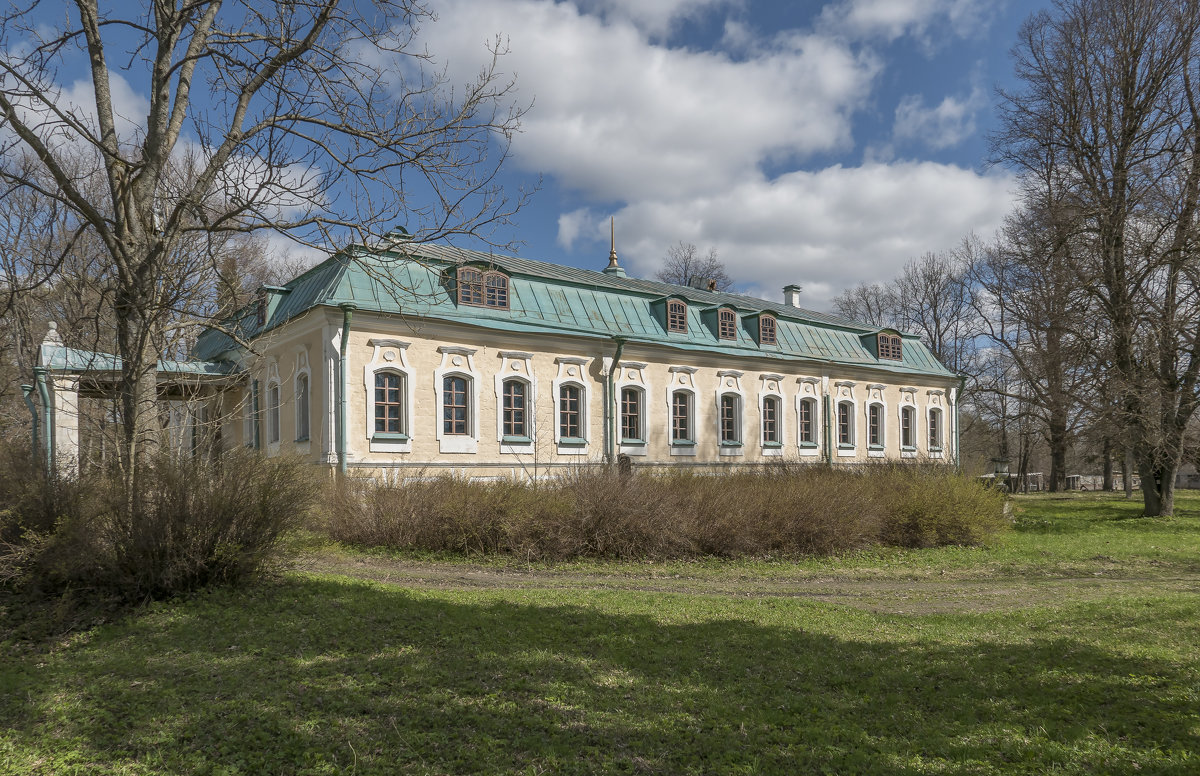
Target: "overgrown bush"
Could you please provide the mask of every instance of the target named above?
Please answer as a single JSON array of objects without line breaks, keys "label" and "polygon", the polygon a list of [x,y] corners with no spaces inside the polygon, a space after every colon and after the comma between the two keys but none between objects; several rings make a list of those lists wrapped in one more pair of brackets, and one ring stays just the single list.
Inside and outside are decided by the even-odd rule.
[{"label": "overgrown bush", "polygon": [[530,483],[512,481],[480,482],[453,475],[418,477],[383,485],[351,480],[334,489],[323,511],[323,529],[337,540],[360,545],[465,553],[509,553],[533,560],[559,560],[580,557],[647,559],[827,554],[879,544],[907,547],[984,543],[1004,526],[1003,496],[944,467],[880,465],[851,469],[781,465],[712,475],[678,472],[624,476],[609,468],[577,468],[546,482]]},{"label": "overgrown bush", "polygon": [[130,601],[164,598],[210,585],[242,583],[282,560],[281,536],[302,521],[316,494],[316,472],[302,462],[285,459],[266,459],[246,451],[232,451],[214,460],[179,460],[164,454],[144,473],[137,493],[127,491],[119,473],[88,473],[77,478],[45,479],[10,448],[0,453],[0,460],[13,465],[0,478],[0,584],[34,593],[57,594],[65,591]]}]

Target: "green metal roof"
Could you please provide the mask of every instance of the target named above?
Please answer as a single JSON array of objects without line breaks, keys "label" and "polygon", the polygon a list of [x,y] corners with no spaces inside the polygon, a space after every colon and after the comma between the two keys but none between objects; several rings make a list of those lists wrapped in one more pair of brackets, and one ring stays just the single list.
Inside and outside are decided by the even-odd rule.
[{"label": "green metal roof", "polygon": [[[509,256],[488,254],[433,244],[408,244],[397,250],[371,250],[358,245],[340,252],[290,282],[277,292],[264,326],[258,327],[253,304],[225,326],[247,341],[315,307],[353,303],[361,311],[454,321],[484,328],[526,333],[566,333],[581,337],[609,339],[616,336],[686,351],[716,352],[784,360],[816,360],[856,366],[867,366],[890,372],[954,377],[913,334],[904,335],[903,361],[878,360],[863,341],[880,329],[836,316],[738,294],[716,292],[574,268]],[[473,261],[494,265],[510,275],[508,310],[459,305],[443,273],[448,268]],[[688,333],[668,333],[654,310],[654,303],[670,295],[688,301]],[[736,341],[722,340],[704,323],[704,313],[728,305],[740,314]],[[192,355],[208,361],[237,346],[235,338],[213,328],[200,336]],[[747,319],[763,311],[776,316],[778,345],[760,347]]]},{"label": "green metal roof", "polygon": [[[122,359],[116,355],[71,348],[52,343],[43,343],[40,348],[39,365],[56,372],[75,373],[98,372],[120,372],[122,368]],[[175,361],[159,359],[157,363],[157,371],[163,375],[225,376],[234,372],[234,366],[229,362],[201,360]]]}]

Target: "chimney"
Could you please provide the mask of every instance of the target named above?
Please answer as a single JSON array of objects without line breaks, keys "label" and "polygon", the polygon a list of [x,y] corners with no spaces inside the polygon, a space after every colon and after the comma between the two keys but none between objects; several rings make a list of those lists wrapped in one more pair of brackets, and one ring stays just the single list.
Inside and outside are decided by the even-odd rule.
[{"label": "chimney", "polygon": [[798,284],[790,284],[783,287],[784,304],[794,307],[800,307],[800,295],[802,291],[802,286]]}]

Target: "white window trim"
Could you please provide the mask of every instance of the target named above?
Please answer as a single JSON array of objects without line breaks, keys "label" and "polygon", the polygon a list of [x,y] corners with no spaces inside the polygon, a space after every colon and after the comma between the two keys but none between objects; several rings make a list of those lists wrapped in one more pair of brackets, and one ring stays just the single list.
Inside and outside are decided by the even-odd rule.
[{"label": "white window trim", "polygon": [[[651,433],[649,397],[650,387],[646,372],[648,364],[643,362],[621,361],[616,364],[617,376],[614,381],[615,411],[616,415],[614,427],[616,436],[616,448],[619,453],[631,456],[647,456],[649,452],[649,440]],[[621,422],[621,396],[625,388],[635,388],[641,392],[640,410],[641,440],[636,443],[622,443]]]},{"label": "white window trim", "polygon": [[247,378],[245,389],[245,395],[243,401],[242,425],[243,447],[252,448],[254,444],[254,399],[253,378]]},{"label": "white window trim", "polygon": [[[698,371],[696,367],[674,365],[668,367],[669,377],[665,392],[667,427],[667,439],[670,455],[674,457],[696,457],[699,432],[697,413],[698,397],[694,377]],[[673,423],[673,397],[676,392],[689,393],[689,420],[691,437],[690,444],[676,442],[671,438]]]},{"label": "white window trim", "polygon": [[[900,392],[901,397],[898,406],[897,414],[898,432],[898,443],[901,458],[917,458],[921,446],[921,428],[919,420],[921,414],[915,398],[917,389],[913,387],[901,387]],[[912,412],[912,429],[911,429],[913,445],[909,447],[903,446],[902,413],[905,408],[911,408]]]},{"label": "white window trim", "polygon": [[[362,432],[369,445],[369,451],[373,453],[411,453],[412,448],[414,408],[414,374],[407,360],[407,353],[410,343],[394,339],[372,338],[367,344],[373,348],[372,359],[364,366],[363,381],[366,398]],[[375,379],[377,372],[392,372],[401,376],[402,406],[401,433],[408,439],[374,439],[375,408],[374,403]],[[442,415],[438,413],[439,428]]]},{"label": "white window trim", "polygon": [[[781,375],[769,373],[760,374],[760,388],[758,398],[759,423],[758,434],[758,444],[761,450],[761,454],[766,457],[783,457],[787,438],[787,433],[784,406],[783,382],[785,378]],[[769,446],[764,440],[763,421],[766,398],[776,398],[776,408],[777,442]]]},{"label": "white window trim", "polygon": [[[887,387],[882,384],[869,384],[866,386],[867,392],[867,397],[864,403],[864,416],[863,437],[869,458],[885,458],[887,454],[889,413],[883,392]],[[871,406],[878,406],[880,410],[880,442],[879,446],[873,446],[870,441],[870,410]]]},{"label": "white window trim", "polygon": [[[435,393],[435,434],[439,444],[440,452],[444,454],[472,454],[478,452],[479,428],[479,392],[480,376],[475,367],[474,360],[475,349],[457,346],[440,346],[436,348],[442,357],[440,365],[435,371],[433,385]],[[443,382],[447,376],[460,376],[467,379],[468,385],[469,408],[467,425],[470,433],[466,435],[444,434]]]},{"label": "white window trim", "polygon": [[[298,347],[296,355],[296,369],[293,379],[294,427],[295,444],[298,452],[308,454],[310,447],[313,427],[312,420],[312,380],[311,369],[309,365],[308,352],[306,347]],[[303,376],[307,390],[308,416],[305,420],[308,427],[308,434],[302,439],[298,437],[302,421],[300,395],[300,381]]]},{"label": "white window trim", "polygon": [[[269,456],[276,456],[279,452],[283,437],[282,420],[282,407],[283,401],[282,382],[279,375],[278,364],[274,358],[269,358],[267,366],[267,374],[263,394],[262,404],[265,412],[264,433],[264,448]],[[278,391],[278,401],[272,410],[271,391],[273,387]],[[272,412],[274,412],[275,431],[278,439],[271,441]]]},{"label": "white window trim", "polygon": [[935,411],[940,414],[939,433],[939,444],[938,448],[928,447],[928,438],[926,439],[927,453],[930,459],[942,459],[948,447],[947,438],[947,413],[944,406],[945,392],[937,389],[927,390],[926,418],[927,422],[926,429],[927,435],[931,424],[930,419]]},{"label": "white window trim", "polygon": [[[856,384],[852,381],[837,381],[834,385],[833,416],[831,427],[832,438],[831,442],[837,457],[856,457],[858,453],[858,446],[859,436],[857,427],[858,417],[858,410],[854,395],[854,391]],[[840,413],[839,408],[844,404],[849,407],[850,414],[848,425],[851,438],[849,443],[844,447],[840,441],[839,419]]]},{"label": "white window trim", "polygon": [[[742,382],[743,372],[736,370],[719,370],[717,373],[718,383],[715,395],[715,438],[720,457],[744,457],[745,443],[745,410],[746,402]],[[722,396],[731,395],[737,397],[736,430],[737,444],[721,441],[721,414]]]},{"label": "white window trim", "polygon": [[[502,360],[501,367],[494,379],[496,398],[496,432],[501,454],[534,454],[536,438],[535,411],[537,404],[537,379],[532,367],[532,353],[517,351],[502,351],[498,354]],[[515,379],[526,384],[526,423],[529,442],[504,442],[504,419],[503,386],[506,381]]]},{"label": "white window trim", "polygon": [[[586,371],[590,362],[588,358],[563,356],[555,359],[559,371],[552,383],[554,399],[553,424],[553,432],[558,455],[588,456],[591,436],[589,426],[591,411],[590,381],[586,379]],[[560,404],[563,386],[571,385],[580,389],[580,430],[585,444],[563,444],[559,433],[561,425]]]},{"label": "white window trim", "polygon": [[[798,455],[815,457],[820,454],[822,438],[822,409],[819,391],[820,380],[813,377],[803,377],[798,380],[799,387],[794,405],[796,434],[795,439]],[[813,426],[813,441],[809,443],[802,442],[800,435],[801,431],[800,416],[802,403],[806,400],[811,400],[813,404],[812,422]]]}]

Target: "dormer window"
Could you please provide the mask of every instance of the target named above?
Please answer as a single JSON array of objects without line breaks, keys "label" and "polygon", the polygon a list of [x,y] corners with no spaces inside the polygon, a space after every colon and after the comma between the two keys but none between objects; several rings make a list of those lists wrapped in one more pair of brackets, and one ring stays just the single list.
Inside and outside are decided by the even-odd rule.
[{"label": "dormer window", "polygon": [[505,309],[509,309],[509,296],[508,277],[501,272],[493,270],[486,271],[473,267],[460,267],[457,272],[458,302],[461,304]]},{"label": "dormer window", "polygon": [[878,359],[903,360],[901,340],[899,335],[882,333],[878,335]]},{"label": "dormer window", "polygon": [[759,345],[772,345],[777,344],[777,320],[772,316],[764,314],[759,317]]},{"label": "dormer window", "polygon": [[735,312],[728,308],[720,308],[718,316],[718,334],[720,339],[736,340],[736,326],[737,320]]},{"label": "dormer window", "polygon": [[687,307],[684,302],[677,300],[670,300],[667,304],[667,328],[669,332],[683,333],[687,333]]}]

